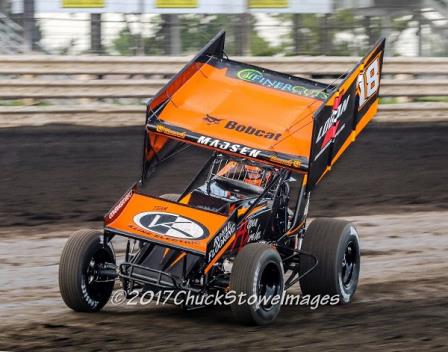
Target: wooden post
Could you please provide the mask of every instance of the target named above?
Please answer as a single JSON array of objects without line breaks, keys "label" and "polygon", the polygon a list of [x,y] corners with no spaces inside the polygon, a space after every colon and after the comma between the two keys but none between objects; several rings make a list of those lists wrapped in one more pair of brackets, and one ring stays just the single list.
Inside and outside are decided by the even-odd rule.
[{"label": "wooden post", "polygon": [[250,54],[250,21],[251,17],[249,13],[243,13],[235,16],[234,29],[234,36],[236,43],[235,44],[236,51],[236,55],[245,56]]},{"label": "wooden post", "polygon": [[369,16],[365,16],[364,19],[364,27],[366,31],[366,34],[368,38],[368,46],[370,46],[374,44],[374,43],[371,26],[371,17]]},{"label": "wooden post", "polygon": [[169,16],[171,21],[170,32],[171,39],[170,41],[171,45],[170,50],[170,55],[177,56],[181,54],[182,47],[181,43],[180,30],[180,23],[179,18],[177,14],[173,14]]},{"label": "wooden post", "polygon": [[165,36],[165,40],[164,53],[167,55],[180,55],[181,51],[180,25],[180,24],[178,15],[174,14],[162,14],[162,30]]},{"label": "wooden post", "polygon": [[0,12],[1,12],[6,15],[8,15],[9,5],[9,1],[5,0],[0,0]]},{"label": "wooden post", "polygon": [[321,32],[320,41],[321,47],[320,51],[321,51],[320,55],[328,55],[328,54],[331,50],[331,41],[329,33],[329,14],[324,14],[324,15],[321,19]]},{"label": "wooden post", "polygon": [[293,14],[293,41],[294,55],[300,55],[301,40],[300,29],[300,15],[298,14]]},{"label": "wooden post", "polygon": [[418,43],[418,56],[423,56],[423,47],[422,42],[423,44],[422,37],[422,16],[421,11],[422,10],[418,9],[416,15],[417,19],[417,23],[418,27],[417,33],[418,39],[417,37]]},{"label": "wooden post", "polygon": [[102,37],[102,29],[101,14],[99,13],[95,13],[90,15],[90,48],[91,52],[99,55],[103,54]]},{"label": "wooden post", "polygon": [[35,47],[34,42],[35,36],[34,32],[35,28],[35,11],[34,0],[23,0],[23,27],[25,43],[25,52],[32,52]]}]

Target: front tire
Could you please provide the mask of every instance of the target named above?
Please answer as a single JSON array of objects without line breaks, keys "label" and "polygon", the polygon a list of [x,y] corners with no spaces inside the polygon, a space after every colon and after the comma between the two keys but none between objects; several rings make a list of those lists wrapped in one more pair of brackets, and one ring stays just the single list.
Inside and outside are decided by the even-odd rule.
[{"label": "front tire", "polygon": [[[300,280],[300,284],[303,295],[320,296],[328,295],[332,296],[339,295],[339,303],[344,304],[350,303],[352,299],[357,287],[360,269],[360,250],[358,232],[352,223],[347,221],[327,218],[321,218],[313,221],[308,228],[304,237],[301,249],[305,252],[312,254],[318,259],[317,267],[307,274]],[[314,264],[314,260],[307,256],[301,255],[300,276],[304,275]]]},{"label": "front tire", "polygon": [[115,267],[115,257],[113,249],[110,243],[103,245],[100,242],[100,238],[101,232],[93,230],[81,230],[76,232],[70,237],[65,246],[62,253],[59,268],[59,284],[61,295],[66,305],[73,310],[80,312],[92,312],[99,311],[108,301],[111,295],[114,285],[114,279],[100,281],[97,274],[99,269],[104,269],[106,264],[111,268]]},{"label": "front tire", "polygon": [[[232,311],[237,320],[244,324],[251,325],[265,325],[274,321],[280,311],[281,305],[281,299],[284,288],[283,268],[281,258],[278,252],[271,246],[267,244],[257,243],[251,243],[243,247],[234,260],[230,281],[230,290],[235,292],[237,299],[231,306]],[[251,302],[249,297],[254,297],[266,300],[263,302]],[[238,298],[242,293],[245,302],[241,304]]]}]

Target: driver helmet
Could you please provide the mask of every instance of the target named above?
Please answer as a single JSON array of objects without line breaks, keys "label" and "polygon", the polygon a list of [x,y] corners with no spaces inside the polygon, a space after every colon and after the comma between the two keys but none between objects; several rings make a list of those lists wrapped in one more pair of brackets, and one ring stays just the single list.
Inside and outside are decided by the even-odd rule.
[{"label": "driver helmet", "polygon": [[254,185],[259,186],[261,186],[262,182],[263,171],[260,167],[249,165],[245,165],[244,168],[245,175],[244,182]]}]

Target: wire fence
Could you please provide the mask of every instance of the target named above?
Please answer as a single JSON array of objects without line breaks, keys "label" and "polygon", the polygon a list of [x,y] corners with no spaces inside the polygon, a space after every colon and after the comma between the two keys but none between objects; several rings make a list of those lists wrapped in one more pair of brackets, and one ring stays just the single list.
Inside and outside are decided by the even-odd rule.
[{"label": "wire fence", "polygon": [[[94,54],[103,55],[182,55],[193,54],[216,33],[223,28],[227,32],[226,51],[230,55],[274,56],[309,55],[355,56],[361,54],[382,35],[388,38],[388,50],[386,54],[390,56],[448,56],[448,26],[445,20],[419,21],[419,16],[410,15],[386,20],[380,17],[358,16],[349,11],[338,11],[331,15],[287,14],[190,15],[118,14],[39,14],[34,18],[33,49],[47,54],[62,55]],[[16,21],[20,24],[30,20],[19,16]]]}]

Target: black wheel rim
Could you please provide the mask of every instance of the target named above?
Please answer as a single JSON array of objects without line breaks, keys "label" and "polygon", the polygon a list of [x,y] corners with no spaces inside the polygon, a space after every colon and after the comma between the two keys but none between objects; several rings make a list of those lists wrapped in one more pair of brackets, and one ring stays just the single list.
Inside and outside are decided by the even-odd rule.
[{"label": "black wheel rim", "polygon": [[275,263],[268,263],[264,268],[259,276],[258,289],[257,295],[260,300],[260,308],[267,311],[272,309],[274,306],[272,303],[272,299],[276,296],[281,294],[282,288],[281,272],[278,267]]},{"label": "black wheel rim", "polygon": [[89,297],[97,301],[101,301],[108,292],[112,284],[113,286],[113,281],[103,280],[106,278],[102,278],[100,272],[105,265],[114,263],[114,258],[105,249],[101,248],[91,257],[87,265],[84,275],[87,293],[88,293]]},{"label": "black wheel rim", "polygon": [[350,287],[353,281],[358,265],[358,248],[355,242],[350,241],[345,248],[344,255],[342,259],[342,268],[341,273],[342,283],[345,288]]}]

